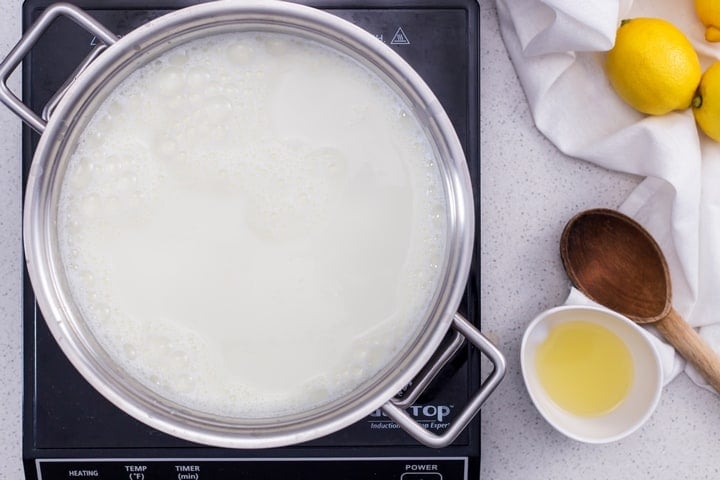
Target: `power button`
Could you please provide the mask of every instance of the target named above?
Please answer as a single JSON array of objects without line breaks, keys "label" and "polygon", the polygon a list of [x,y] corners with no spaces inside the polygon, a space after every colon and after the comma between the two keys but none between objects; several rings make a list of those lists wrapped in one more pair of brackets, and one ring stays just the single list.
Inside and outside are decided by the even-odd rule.
[{"label": "power button", "polygon": [[442,480],[443,478],[442,474],[435,472],[406,472],[401,475],[400,480]]}]

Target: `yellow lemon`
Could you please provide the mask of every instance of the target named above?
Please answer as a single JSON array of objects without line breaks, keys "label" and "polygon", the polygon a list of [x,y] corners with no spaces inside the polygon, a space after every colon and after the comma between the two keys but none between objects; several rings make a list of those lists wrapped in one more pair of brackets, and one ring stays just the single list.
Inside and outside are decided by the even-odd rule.
[{"label": "yellow lemon", "polygon": [[693,107],[693,114],[698,125],[703,132],[715,141],[720,141],[720,60],[709,67],[703,75],[698,89],[692,103]]},{"label": "yellow lemon", "polygon": [[697,15],[706,28],[705,39],[710,42],[716,42],[720,41],[720,0],[695,0],[695,7]]},{"label": "yellow lemon", "polygon": [[615,90],[622,99],[638,111],[653,115],[661,115],[674,110],[689,108],[702,74],[699,59],[691,43],[681,31],[668,21],[654,18],[635,18],[623,21],[618,29],[614,46],[607,54],[605,67],[610,81]]}]

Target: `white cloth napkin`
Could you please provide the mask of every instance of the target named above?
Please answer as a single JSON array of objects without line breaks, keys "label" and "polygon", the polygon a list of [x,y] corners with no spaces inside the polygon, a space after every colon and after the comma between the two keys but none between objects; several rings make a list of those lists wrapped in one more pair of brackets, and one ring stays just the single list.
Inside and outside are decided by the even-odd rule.
[{"label": "white cloth napkin", "polygon": [[[565,154],[592,162],[606,168],[646,177],[618,209],[647,228],[661,247],[667,259],[671,274],[674,308],[720,353],[720,144],[698,133],[691,110],[655,117],[642,115],[623,103],[611,88],[603,69],[605,52],[611,48],[620,19],[644,16],[666,18],[686,34],[699,53],[703,70],[720,58],[720,45],[704,41],[704,27],[697,17],[691,1],[661,0],[497,0],[497,7],[504,41],[526,95],[537,128]],[[686,365],[666,343],[661,349],[667,383],[683,369],[697,385],[710,389],[691,365]],[[573,291],[567,301],[578,302],[582,294]]]}]

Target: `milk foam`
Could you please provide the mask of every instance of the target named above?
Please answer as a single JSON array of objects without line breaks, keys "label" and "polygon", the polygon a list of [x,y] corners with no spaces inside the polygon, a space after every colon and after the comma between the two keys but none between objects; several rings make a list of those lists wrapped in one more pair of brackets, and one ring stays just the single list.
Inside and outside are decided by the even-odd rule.
[{"label": "milk foam", "polygon": [[428,139],[404,102],[374,74],[347,57],[309,41],[268,33],[225,34],[179,46],[129,76],[101,106],[78,142],[65,177],[60,199],[58,236],[71,289],[92,330],[117,363],[149,387],[181,405],[217,414],[241,417],[262,417],[303,411],[347,393],[387,365],[415,331],[437,283],[445,250],[446,208],[439,171]]}]

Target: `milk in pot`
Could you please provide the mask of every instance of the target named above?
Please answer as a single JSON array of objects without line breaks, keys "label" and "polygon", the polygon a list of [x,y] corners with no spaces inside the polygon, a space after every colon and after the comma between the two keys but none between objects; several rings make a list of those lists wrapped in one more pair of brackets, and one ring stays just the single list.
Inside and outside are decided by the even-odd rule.
[{"label": "milk in pot", "polygon": [[304,411],[345,395],[387,366],[417,330],[438,285],[445,256],[447,206],[436,155],[428,137],[405,101],[376,74],[347,56],[309,40],[274,33],[248,32],[219,35],[179,45],[132,74],[104,101],[81,136],[66,173],[59,203],[58,233],[62,259],[74,299],[93,333],[117,364],[148,387],[184,407],[231,417],[269,417]]}]

